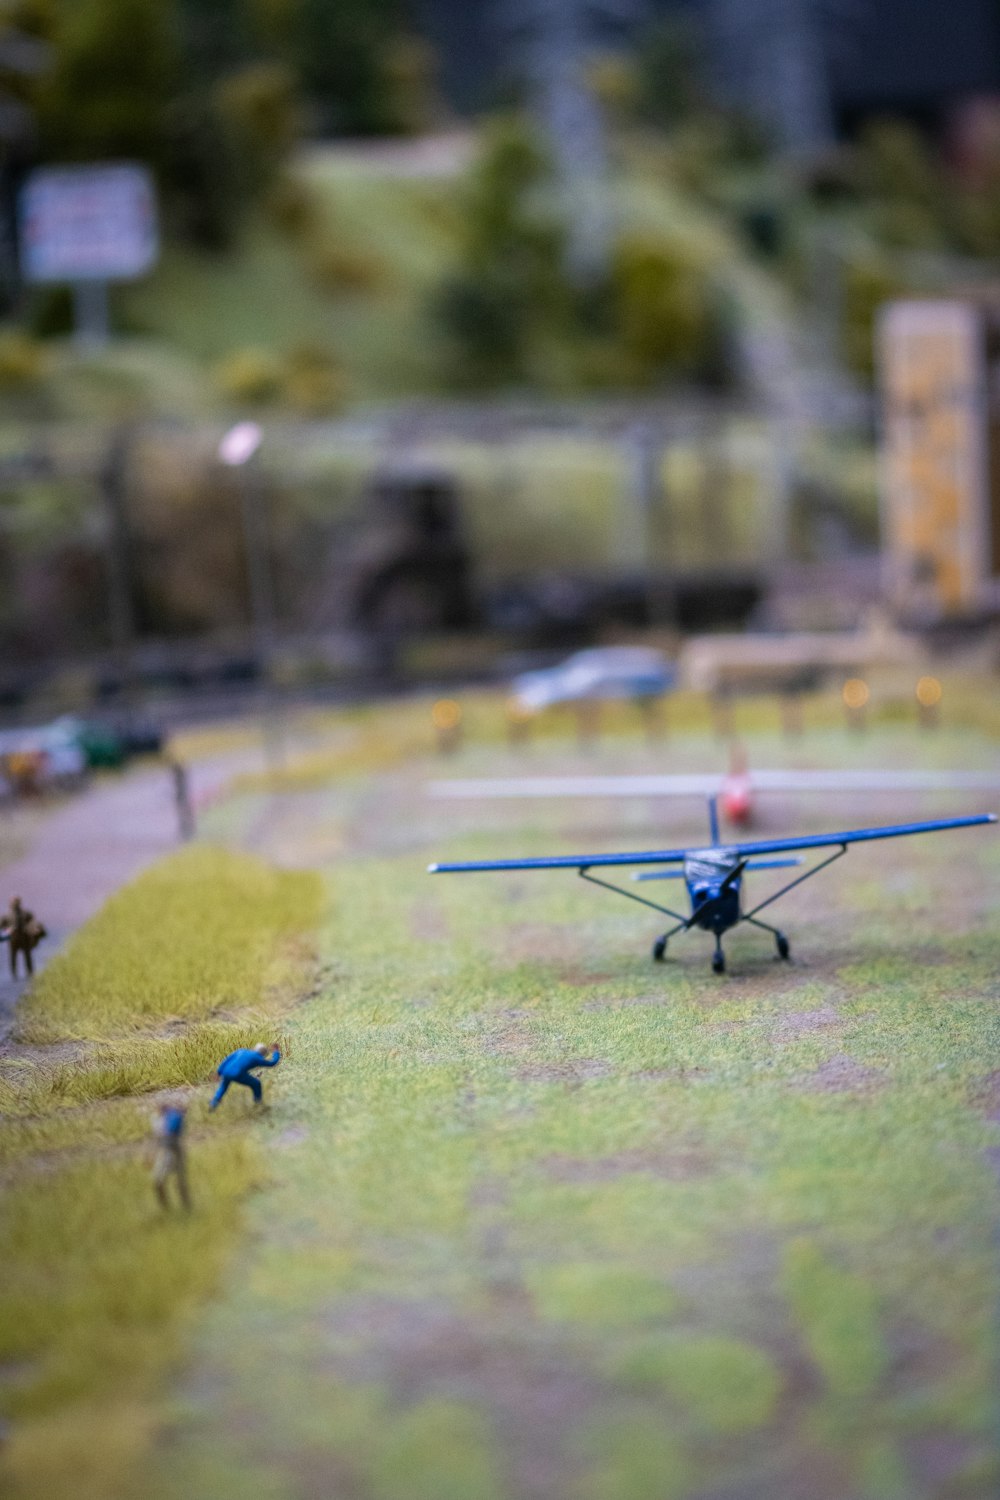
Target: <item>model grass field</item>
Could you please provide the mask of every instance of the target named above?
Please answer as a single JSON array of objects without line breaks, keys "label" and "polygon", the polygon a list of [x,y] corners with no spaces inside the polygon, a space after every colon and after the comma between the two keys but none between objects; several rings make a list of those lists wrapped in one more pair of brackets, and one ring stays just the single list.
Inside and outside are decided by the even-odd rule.
[{"label": "model grass field", "polygon": [[[13,1496],[318,1497],[645,1500],[651,1496],[986,1500],[998,1484],[997,1329],[998,988],[995,935],[1000,842],[990,828],[867,848],[787,902],[795,961],[781,965],[763,934],[736,932],[725,977],[711,976],[694,942],[659,966],[646,956],[657,922],[555,873],[434,882],[427,861],[693,842],[704,836],[701,802],[443,806],[423,796],[432,762],[419,708],[355,716],[325,761],[318,749],[276,789],[246,781],[204,819],[203,838],[322,872],[324,894],[239,853],[193,850],[127,888],[44,975],[22,1013],[22,1051],[5,1060],[4,1172],[16,1212],[5,1218],[2,1394],[11,1421],[1,1461]],[[743,725],[752,764],[995,766],[997,741],[978,710],[927,735],[893,722],[848,735],[829,704],[808,705],[806,736],[785,745],[753,709]],[[472,735],[447,768],[462,776],[591,764],[606,769],[702,769],[726,753],[679,704],[670,738],[658,748],[620,732],[584,755],[554,733],[518,756],[491,734]],[[212,913],[212,986],[148,987],[141,946],[130,942],[102,968],[101,923],[126,921],[136,900],[159,915]],[[982,811],[982,794],[773,799],[762,806],[763,836]],[[192,1220],[158,1218],[138,1143],[162,1087],[191,1091]],[[199,1028],[244,1026],[241,1041],[274,1034],[291,1050],[267,1086],[271,1110],[260,1119],[238,1098],[206,1118],[209,1073],[229,1043]],[[318,948],[318,985],[295,948],[310,932]],[[74,1084],[61,1037],[86,1050]],[[256,983],[266,952],[280,963],[273,985]],[[169,927],[155,954],[183,946]]]}]

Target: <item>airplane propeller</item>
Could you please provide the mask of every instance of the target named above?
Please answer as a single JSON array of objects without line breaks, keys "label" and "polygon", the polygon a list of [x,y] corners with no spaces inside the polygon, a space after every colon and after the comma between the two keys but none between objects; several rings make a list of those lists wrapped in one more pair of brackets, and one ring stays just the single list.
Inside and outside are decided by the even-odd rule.
[{"label": "airplane propeller", "polygon": [[721,906],[733,884],[740,878],[749,862],[749,858],[743,858],[736,863],[726,875],[719,889],[718,894],[702,904],[687,922],[687,928],[692,927],[697,922],[702,923],[705,917]]}]

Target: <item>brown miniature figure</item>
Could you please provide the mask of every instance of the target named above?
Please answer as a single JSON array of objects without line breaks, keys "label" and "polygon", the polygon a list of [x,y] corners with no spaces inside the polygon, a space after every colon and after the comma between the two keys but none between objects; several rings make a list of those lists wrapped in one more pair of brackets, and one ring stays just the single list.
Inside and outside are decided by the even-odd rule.
[{"label": "brown miniature figure", "polygon": [[185,1210],[190,1210],[191,1204],[187,1179],[186,1155],[183,1136],[185,1121],[185,1111],[183,1107],[167,1102],[161,1102],[153,1119],[154,1135],[158,1146],[153,1169],[153,1184],[155,1193],[162,1208],[168,1210],[167,1182],[172,1175],[175,1180],[181,1204]]},{"label": "brown miniature figure", "polygon": [[0,921],[0,939],[8,942],[11,977],[17,978],[17,959],[19,954],[23,956],[25,969],[28,976],[33,975],[33,950],[47,934],[45,927],[22,905],[20,897],[13,896],[9,912]]}]

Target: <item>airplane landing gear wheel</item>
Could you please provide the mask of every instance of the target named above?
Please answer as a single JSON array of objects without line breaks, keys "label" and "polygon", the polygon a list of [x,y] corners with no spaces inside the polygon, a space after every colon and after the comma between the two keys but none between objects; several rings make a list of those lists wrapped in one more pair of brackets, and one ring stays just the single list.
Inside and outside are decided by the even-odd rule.
[{"label": "airplane landing gear wheel", "polygon": [[776,943],[778,955],[782,960],[788,960],[790,956],[790,945],[786,936],[779,931],[776,935]]},{"label": "airplane landing gear wheel", "polygon": [[655,940],[651,950],[653,960],[659,962],[664,961],[666,952],[667,942],[666,937],[662,937]]},{"label": "airplane landing gear wheel", "polygon": [[717,949],[712,959],[712,969],[715,974],[721,974],[725,972],[725,958],[721,949]]}]

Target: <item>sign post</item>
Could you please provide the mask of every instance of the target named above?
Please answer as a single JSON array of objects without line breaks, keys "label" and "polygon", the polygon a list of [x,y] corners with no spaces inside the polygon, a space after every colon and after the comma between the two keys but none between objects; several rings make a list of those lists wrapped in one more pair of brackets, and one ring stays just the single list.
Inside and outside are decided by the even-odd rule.
[{"label": "sign post", "polygon": [[108,285],[111,281],[136,279],[152,268],[159,254],[155,189],[148,169],[136,163],[110,163],[89,166],[42,168],[29,174],[19,200],[20,261],[24,280],[39,284],[67,284],[73,287],[76,335],[81,344],[90,348],[103,346],[109,338]]},{"label": "sign post", "polygon": [[77,340],[82,347],[100,349],[108,342],[110,333],[109,304],[107,282],[82,280],[75,283],[73,289],[74,321]]}]

